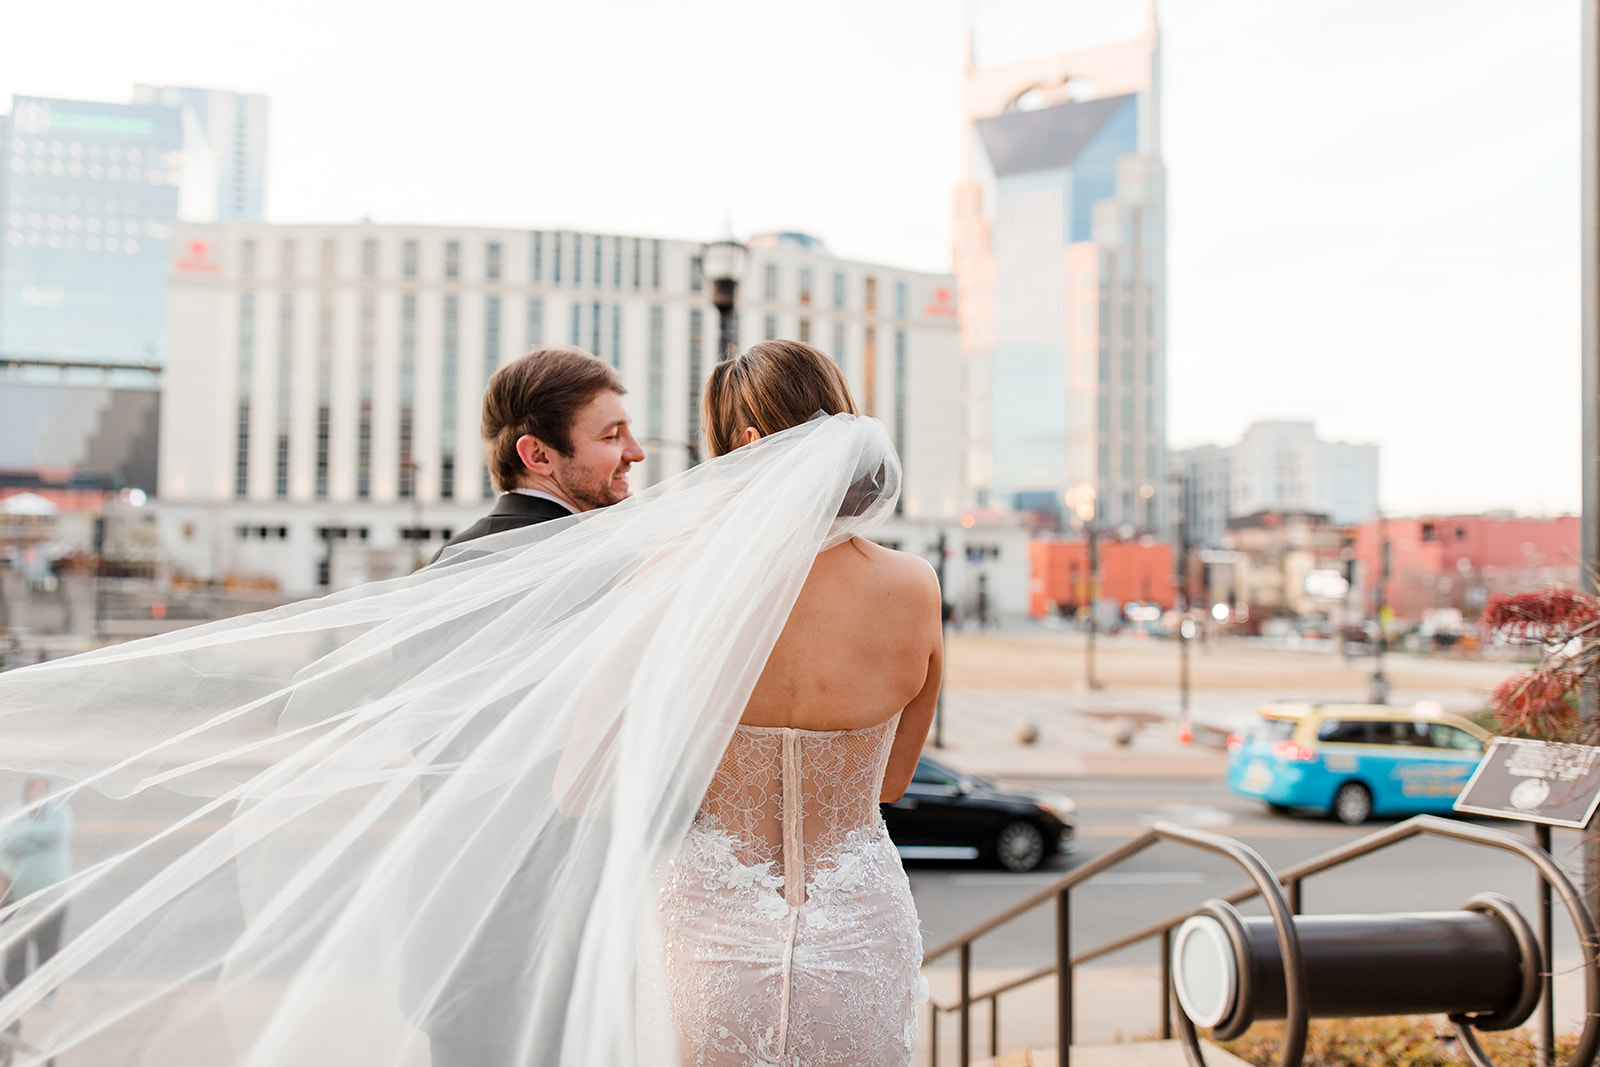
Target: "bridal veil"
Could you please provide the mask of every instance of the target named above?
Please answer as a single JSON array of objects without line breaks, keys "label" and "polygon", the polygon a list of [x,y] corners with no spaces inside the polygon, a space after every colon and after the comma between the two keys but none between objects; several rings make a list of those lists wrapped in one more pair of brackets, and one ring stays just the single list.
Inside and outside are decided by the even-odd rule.
[{"label": "bridal veil", "polygon": [[[702,465],[609,509],[466,543],[412,576],[0,675],[0,769],[46,774],[78,814],[77,871],[58,891],[73,932],[59,954],[0,999],[0,1029],[25,1017],[23,1064],[66,1053],[82,1064],[165,1063],[179,1047],[209,1063],[277,1067],[428,1064],[430,1044],[460,1033],[497,1035],[506,1064],[626,1065],[676,1060],[659,986],[654,896],[659,865],[682,838],[817,552],[880,523],[898,495],[899,465],[880,424],[842,414],[814,420]],[[27,900],[0,911],[0,949],[18,942],[40,910]],[[32,1010],[59,986],[54,1009]]]}]

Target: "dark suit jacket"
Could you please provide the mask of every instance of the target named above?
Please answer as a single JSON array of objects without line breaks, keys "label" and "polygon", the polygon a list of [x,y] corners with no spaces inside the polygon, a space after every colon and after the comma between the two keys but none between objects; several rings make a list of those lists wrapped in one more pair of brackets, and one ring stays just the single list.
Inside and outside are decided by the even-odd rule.
[{"label": "dark suit jacket", "polygon": [[484,536],[566,517],[571,513],[563,506],[550,500],[509,491],[500,496],[490,513],[450,539],[443,548],[447,548]]}]

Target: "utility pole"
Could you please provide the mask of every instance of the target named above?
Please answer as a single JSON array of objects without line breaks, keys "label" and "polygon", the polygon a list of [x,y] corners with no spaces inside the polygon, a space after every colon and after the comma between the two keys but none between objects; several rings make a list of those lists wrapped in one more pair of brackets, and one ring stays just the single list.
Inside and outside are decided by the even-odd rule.
[{"label": "utility pole", "polygon": [[1179,511],[1177,530],[1177,564],[1179,621],[1178,636],[1180,659],[1179,683],[1180,699],[1178,735],[1181,743],[1188,744],[1194,739],[1190,705],[1190,643],[1196,627],[1190,617],[1189,590],[1189,545],[1187,523],[1189,515],[1188,496],[1188,479],[1185,472],[1179,471],[1175,477],[1178,489]]},{"label": "utility pole", "polygon": [[[1581,421],[1583,506],[1581,536],[1584,589],[1591,593],[1600,592],[1600,435],[1600,0],[1582,0],[1581,49],[1581,134],[1580,155],[1581,183]],[[1591,916],[1600,922],[1600,822],[1591,821],[1585,832],[1585,898]],[[1591,741],[1600,729],[1600,693],[1592,680],[1582,694],[1582,711]]]},{"label": "utility pole", "polygon": [[[935,565],[936,576],[940,591],[941,605],[941,643],[943,643],[951,613],[951,605],[945,594],[945,569],[947,549],[947,535],[941,528],[938,536]],[[943,730],[943,688],[941,675],[941,683],[936,699],[933,745],[940,750],[944,747]],[[943,661],[943,654],[941,650],[941,673]]]},{"label": "utility pole", "polygon": [[1089,612],[1086,648],[1086,687],[1091,691],[1101,689],[1101,684],[1097,678],[1095,656],[1098,625],[1096,605],[1099,596],[1100,570],[1097,527],[1092,520],[1087,527],[1088,565],[1088,606]]},{"label": "utility pole", "polygon": [[1391,547],[1388,539],[1385,519],[1380,510],[1377,529],[1380,542],[1380,571],[1375,593],[1378,628],[1375,645],[1375,668],[1369,684],[1369,703],[1379,705],[1387,703],[1389,691],[1388,681],[1384,673],[1384,661],[1388,637],[1387,616],[1388,612],[1387,593],[1391,567]]}]

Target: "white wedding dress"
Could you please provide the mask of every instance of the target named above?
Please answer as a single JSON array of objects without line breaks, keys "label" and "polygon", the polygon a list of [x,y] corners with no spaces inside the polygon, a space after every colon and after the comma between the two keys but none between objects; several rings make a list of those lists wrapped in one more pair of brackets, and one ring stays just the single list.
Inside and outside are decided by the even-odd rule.
[{"label": "white wedding dress", "polygon": [[668,989],[684,1067],[899,1067],[910,1064],[915,1046],[922,946],[908,882],[879,813],[878,798],[898,716],[870,728],[840,732],[738,725],[662,889],[660,908]]}]

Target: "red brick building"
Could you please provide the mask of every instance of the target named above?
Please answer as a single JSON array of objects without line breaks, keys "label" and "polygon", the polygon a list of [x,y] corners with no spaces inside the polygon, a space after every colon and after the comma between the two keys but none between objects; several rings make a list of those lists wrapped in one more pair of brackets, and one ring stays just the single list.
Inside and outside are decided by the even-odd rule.
[{"label": "red brick building", "polygon": [[1576,515],[1542,519],[1489,516],[1436,516],[1377,520],[1354,527],[1359,586],[1369,615],[1375,610],[1377,585],[1382,571],[1382,542],[1389,542],[1390,568],[1385,597],[1397,620],[1415,622],[1431,609],[1456,608],[1468,619],[1476,618],[1489,595],[1498,591],[1518,591],[1549,584],[1578,585],[1580,576],[1579,519]]},{"label": "red brick building", "polygon": [[[1102,541],[1098,546],[1100,565],[1100,597],[1121,605],[1129,602],[1154,603],[1168,610],[1175,606],[1174,564],[1171,544],[1142,540]],[[1030,614],[1037,619],[1050,613],[1051,608],[1063,614],[1071,614],[1089,602],[1088,542],[1034,540],[1030,545],[1031,581]]]}]

